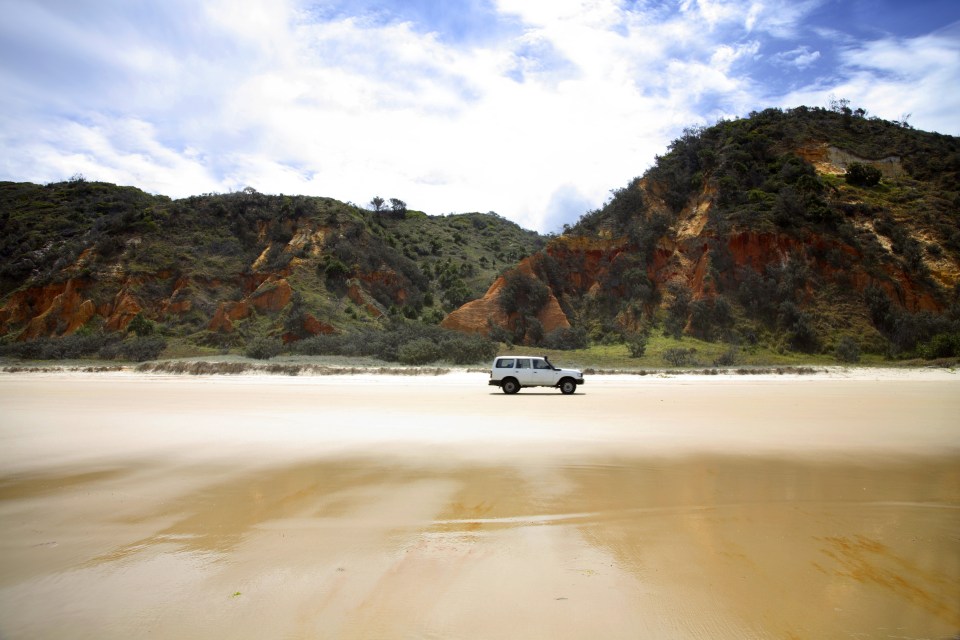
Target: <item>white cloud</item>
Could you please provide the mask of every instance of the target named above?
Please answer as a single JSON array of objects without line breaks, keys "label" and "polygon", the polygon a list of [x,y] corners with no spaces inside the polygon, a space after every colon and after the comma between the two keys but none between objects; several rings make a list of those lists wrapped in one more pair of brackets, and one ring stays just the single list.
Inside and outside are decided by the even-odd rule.
[{"label": "white cloud", "polygon": [[960,136],[960,120],[956,117],[960,106],[957,89],[960,85],[960,40],[938,35],[929,35],[910,39],[886,38],[843,48],[840,58],[842,66],[840,80],[797,91],[784,97],[784,104],[796,104],[825,105],[827,96],[831,94],[851,99],[853,106],[863,106],[872,114],[890,120],[898,120],[906,113],[912,114],[910,122],[914,127]]},{"label": "white cloud", "polygon": [[811,51],[807,46],[803,45],[792,50],[778,53],[774,57],[775,62],[787,66],[792,66],[801,69],[807,68],[818,60],[821,56],[820,51]]}]

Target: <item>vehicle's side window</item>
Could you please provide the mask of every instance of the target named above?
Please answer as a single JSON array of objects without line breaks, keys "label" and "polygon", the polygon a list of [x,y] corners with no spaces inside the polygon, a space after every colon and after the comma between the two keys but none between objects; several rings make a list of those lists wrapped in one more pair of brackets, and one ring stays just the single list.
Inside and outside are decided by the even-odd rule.
[{"label": "vehicle's side window", "polygon": [[530,367],[530,360],[528,359],[518,359],[517,364],[518,368],[523,369],[529,369]]},{"label": "vehicle's side window", "polygon": [[550,369],[550,368],[546,361],[542,359],[534,359],[533,362],[533,368],[538,369]]},{"label": "vehicle's side window", "polygon": [[514,359],[501,359],[497,361],[497,368],[514,368]]}]

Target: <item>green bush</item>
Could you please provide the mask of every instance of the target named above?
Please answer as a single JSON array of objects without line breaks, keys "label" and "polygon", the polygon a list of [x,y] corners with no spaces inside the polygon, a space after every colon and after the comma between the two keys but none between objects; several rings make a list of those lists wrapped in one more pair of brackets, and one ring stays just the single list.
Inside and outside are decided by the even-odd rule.
[{"label": "green bush", "polygon": [[541,345],[547,349],[560,350],[565,350],[582,349],[588,347],[588,338],[586,330],[582,328],[558,328],[546,334],[543,339]]},{"label": "green bush", "polygon": [[132,339],[117,343],[107,344],[99,353],[100,357],[107,359],[117,359],[140,362],[157,359],[167,346],[166,340],[159,336],[147,336],[145,337],[136,337]]},{"label": "green bush", "polygon": [[250,358],[263,360],[267,360],[279,355],[282,348],[282,343],[278,338],[264,337],[259,337],[250,342],[245,351],[245,355]]},{"label": "green bush", "polygon": [[856,162],[848,164],[846,175],[846,180],[849,184],[868,187],[878,185],[881,179],[882,175],[880,170],[872,165],[868,165]]},{"label": "green bush", "polygon": [[834,355],[838,361],[846,363],[855,363],[860,361],[860,345],[852,336],[844,336],[839,341],[835,349]]},{"label": "green bush", "polygon": [[57,338],[43,338],[22,342],[14,342],[0,347],[0,356],[24,359],[51,360],[78,359],[82,357],[95,355],[109,345],[118,343],[119,337],[115,334],[89,333],[77,333],[68,336]]},{"label": "green bush", "polygon": [[638,333],[629,337],[626,343],[631,358],[642,358],[645,354],[649,339],[648,335],[644,333]]},{"label": "green bush", "polygon": [[148,319],[144,317],[142,313],[138,313],[128,325],[127,330],[134,333],[138,336],[143,337],[153,334],[156,328],[154,323]]},{"label": "green bush", "polygon": [[439,360],[441,356],[441,351],[437,344],[427,338],[418,338],[400,345],[397,351],[397,358],[400,363],[411,365],[421,365],[430,363]]},{"label": "green bush", "polygon": [[697,364],[696,355],[697,349],[692,348],[671,348],[664,351],[663,356],[664,361],[673,366],[693,366]]},{"label": "green bush", "polygon": [[960,357],[960,333],[955,334],[939,334],[935,336],[927,343],[920,348],[921,355],[926,359]]},{"label": "green bush", "polygon": [[478,335],[463,335],[448,338],[441,343],[442,358],[456,364],[471,364],[490,361],[496,355],[497,347],[495,343],[490,340]]},{"label": "green bush", "polygon": [[715,367],[728,367],[737,365],[739,362],[740,356],[738,347],[734,345],[729,347],[726,351],[718,356],[713,363]]},{"label": "green bush", "polygon": [[497,348],[494,342],[482,336],[464,334],[432,325],[426,325],[397,319],[387,330],[361,329],[350,333],[315,336],[295,343],[292,348],[295,353],[306,355],[335,355],[351,357],[373,357],[390,362],[402,362],[406,364],[422,364],[443,360],[458,364],[469,364],[493,359]]}]

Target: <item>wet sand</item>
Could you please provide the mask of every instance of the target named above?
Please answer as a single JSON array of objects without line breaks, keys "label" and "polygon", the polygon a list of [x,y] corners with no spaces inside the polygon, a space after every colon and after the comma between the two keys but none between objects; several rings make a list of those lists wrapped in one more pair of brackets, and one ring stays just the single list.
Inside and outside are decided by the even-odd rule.
[{"label": "wet sand", "polygon": [[960,631],[960,373],[838,372],[819,376],[588,377],[588,384],[568,398],[551,389],[503,396],[478,373],[435,377],[194,378],[117,374],[0,374],[0,638],[806,638],[954,638]]}]

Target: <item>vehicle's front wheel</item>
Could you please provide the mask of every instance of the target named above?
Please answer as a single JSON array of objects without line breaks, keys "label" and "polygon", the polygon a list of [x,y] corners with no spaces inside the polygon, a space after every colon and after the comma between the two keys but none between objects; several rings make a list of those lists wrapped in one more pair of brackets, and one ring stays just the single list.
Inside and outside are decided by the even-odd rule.
[{"label": "vehicle's front wheel", "polygon": [[572,394],[576,391],[577,385],[575,381],[566,377],[560,384],[560,390],[564,395],[568,395]]},{"label": "vehicle's front wheel", "polygon": [[515,379],[509,378],[503,381],[501,385],[502,391],[506,394],[514,394],[518,392],[520,388],[519,383]]}]

